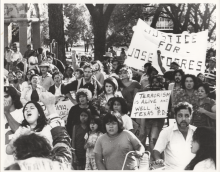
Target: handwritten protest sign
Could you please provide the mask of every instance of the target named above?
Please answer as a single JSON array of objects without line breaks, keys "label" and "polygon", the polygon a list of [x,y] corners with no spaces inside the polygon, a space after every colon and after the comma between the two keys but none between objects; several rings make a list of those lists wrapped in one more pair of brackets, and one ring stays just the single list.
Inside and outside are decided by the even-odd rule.
[{"label": "handwritten protest sign", "polygon": [[67,101],[59,101],[56,105],[56,110],[60,117],[62,119],[66,122],[70,108],[75,105],[69,100]]},{"label": "handwritten protest sign", "polygon": [[131,118],[163,118],[167,117],[167,111],[170,97],[171,93],[171,90],[167,90],[169,91],[154,91],[138,92],[135,97],[134,99],[132,111],[131,116]]},{"label": "handwritten protest sign", "polygon": [[139,19],[135,29],[129,49],[127,55],[127,60],[124,62],[129,66],[143,71],[143,65],[147,62],[152,62],[152,65],[158,70],[161,75],[162,73],[158,64],[157,55],[157,50],[161,50],[161,58],[163,66],[166,70],[169,70],[171,62],[175,61],[179,64],[181,69],[182,68],[186,73],[197,74],[201,72],[204,72],[205,68],[205,62],[208,34],[208,30],[196,33],[189,34],[188,32],[184,32],[181,34],[164,33],[152,28],[146,23],[140,19]]}]

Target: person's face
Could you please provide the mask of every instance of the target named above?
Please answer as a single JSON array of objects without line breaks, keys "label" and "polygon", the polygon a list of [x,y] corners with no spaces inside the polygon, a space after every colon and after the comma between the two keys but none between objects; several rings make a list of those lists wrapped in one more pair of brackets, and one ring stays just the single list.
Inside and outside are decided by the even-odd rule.
[{"label": "person's face", "polygon": [[62,80],[60,75],[55,75],[54,80],[54,81],[56,84],[60,84]]},{"label": "person's face", "polygon": [[9,73],[8,75],[8,79],[9,81],[13,81],[15,78],[13,74]]},{"label": "person's face", "polygon": [[83,111],[80,115],[80,119],[81,123],[86,123],[88,120],[88,114],[84,112]]},{"label": "person's face", "polygon": [[159,82],[158,82],[157,78],[154,78],[152,82],[152,86],[157,86],[158,87],[159,86]]},{"label": "person's face", "polygon": [[121,70],[123,71],[120,71],[119,75],[120,79],[128,79],[129,78],[128,73],[126,70]]},{"label": "person's face", "polygon": [[83,77],[83,73],[82,75],[79,71],[76,71],[75,74],[76,79],[79,79]]},{"label": "person's face", "polygon": [[88,103],[86,95],[80,95],[79,98],[79,103],[82,105],[84,105]]},{"label": "person's face", "polygon": [[4,92],[4,106],[12,106],[13,102],[11,97],[8,93]]},{"label": "person's face", "polygon": [[52,58],[48,58],[47,61],[50,65],[51,64],[53,63],[53,59]]},{"label": "person's face", "polygon": [[144,66],[144,71],[146,74],[149,68],[147,65],[145,68]]},{"label": "person's face", "polygon": [[31,50],[31,46],[28,46],[27,49],[30,50]]},{"label": "person's face", "polygon": [[203,74],[201,74],[197,77],[202,81],[204,81],[205,77]]},{"label": "person's face", "polygon": [[22,79],[22,73],[18,72],[17,71],[16,75],[18,79]]},{"label": "person's face", "polygon": [[116,113],[117,112],[121,113],[121,108],[122,110],[121,104],[117,101],[115,101],[113,105],[113,109]]},{"label": "person's face", "polygon": [[110,83],[106,83],[105,86],[105,90],[107,94],[113,94],[113,90],[114,92],[113,87]]},{"label": "person's face", "polygon": [[193,89],[194,87],[194,82],[192,78],[191,77],[187,77],[185,80],[185,88],[189,90]]},{"label": "person's face", "polygon": [[177,72],[174,77],[174,79],[176,83],[180,83],[182,78],[181,74],[178,72]]},{"label": "person's face", "polygon": [[33,85],[37,85],[38,83],[38,76],[33,76],[31,80],[31,84]]},{"label": "person's face", "polygon": [[44,74],[48,72],[48,67],[44,66],[43,66],[41,67],[40,68],[41,72]]},{"label": "person's face", "polygon": [[191,152],[194,154],[196,154],[200,147],[199,143],[196,141],[192,141],[191,144]]},{"label": "person's face", "polygon": [[95,132],[96,130],[97,132],[98,126],[96,123],[92,122],[91,121],[90,126],[91,131]]},{"label": "person's face", "polygon": [[112,65],[112,69],[115,70],[116,70],[118,66],[118,62],[113,62]]},{"label": "person's face", "polygon": [[207,94],[204,88],[204,86],[203,88],[202,86],[198,88],[198,97],[201,99],[205,98],[206,96],[207,98]]},{"label": "person's face", "polygon": [[99,65],[98,64],[94,64],[93,67],[94,72],[98,71],[99,69]]},{"label": "person's face", "polygon": [[69,68],[67,68],[66,72],[68,76],[72,76],[73,72],[73,70]]},{"label": "person's face", "polygon": [[106,125],[106,129],[107,133],[111,136],[117,135],[118,133],[118,123],[115,121],[111,121],[113,122],[108,122]]},{"label": "person's face", "polygon": [[27,75],[27,79],[30,79],[30,76],[36,73],[33,72],[35,71],[30,70],[32,71],[28,71]]},{"label": "person's face", "polygon": [[209,67],[214,68],[216,63],[214,61],[210,60],[209,63]]},{"label": "person's face", "polygon": [[12,50],[15,52],[17,52],[17,47],[13,47]]},{"label": "person's face", "polygon": [[38,119],[40,115],[37,108],[36,107],[33,103],[28,103],[30,104],[27,104],[25,108],[24,113],[25,118],[29,124],[36,124]]},{"label": "person's face", "polygon": [[175,116],[177,124],[179,127],[180,128],[185,129],[187,128],[189,124],[191,119],[191,115],[188,109],[181,109],[180,112],[179,110]]},{"label": "person's face", "polygon": [[92,74],[92,69],[91,68],[87,68],[85,69],[84,70],[84,78],[88,80],[91,79],[93,72]]}]

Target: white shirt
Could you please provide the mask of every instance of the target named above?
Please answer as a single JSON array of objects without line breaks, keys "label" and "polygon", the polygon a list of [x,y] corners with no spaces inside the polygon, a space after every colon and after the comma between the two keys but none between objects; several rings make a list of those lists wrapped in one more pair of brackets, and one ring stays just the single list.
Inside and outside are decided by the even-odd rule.
[{"label": "white shirt", "polygon": [[61,83],[58,88],[55,84],[55,96],[59,96],[62,95],[61,92]]},{"label": "white shirt", "polygon": [[216,170],[214,161],[212,159],[208,158],[209,159],[206,159],[196,164],[193,170]]},{"label": "white shirt", "polygon": [[183,170],[195,156],[195,154],[191,153],[191,143],[193,134],[196,128],[195,126],[189,125],[189,127],[186,139],[184,137],[180,131],[179,130],[177,124],[175,124],[171,126],[162,130],[157,141],[155,146],[154,149],[155,150],[159,151],[160,153],[164,152],[165,158],[165,162],[166,170]]},{"label": "white shirt", "polygon": [[16,52],[12,52],[10,59],[13,63],[14,62],[18,60],[19,58],[19,61],[22,61],[22,57],[23,58],[21,53],[18,51]]},{"label": "white shirt", "polygon": [[126,114],[124,115],[122,115],[123,126],[126,130],[130,130],[133,129],[133,124],[131,118]]},{"label": "white shirt", "polygon": [[5,59],[8,61],[6,62],[11,62],[11,54],[14,52],[11,50],[10,49],[8,53],[6,50],[5,55]]}]

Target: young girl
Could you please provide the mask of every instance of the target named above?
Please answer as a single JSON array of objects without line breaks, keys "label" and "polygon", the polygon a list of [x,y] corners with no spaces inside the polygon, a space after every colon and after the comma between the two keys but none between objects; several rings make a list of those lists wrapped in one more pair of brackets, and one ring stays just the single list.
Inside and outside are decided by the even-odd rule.
[{"label": "young girl", "polygon": [[99,137],[103,135],[101,132],[101,121],[99,117],[97,116],[95,116],[92,120],[91,118],[90,127],[90,131],[87,133],[86,133],[85,137],[84,137],[86,141],[85,142],[84,148],[86,149],[86,165],[85,170],[98,170],[97,166],[96,165],[94,152],[93,152],[96,142]]},{"label": "young girl", "polygon": [[82,109],[80,115],[80,124],[77,124],[73,126],[72,139],[72,146],[75,152],[73,154],[73,165],[75,169],[79,170],[83,170],[85,169],[86,159],[86,152],[84,148],[85,141],[84,137],[87,132],[88,132],[90,120],[91,113],[89,109]]},{"label": "young girl", "polygon": [[120,113],[122,117],[123,123],[123,127],[127,130],[128,130],[132,131],[133,129],[133,124],[131,118],[127,115],[128,111],[127,104],[124,98],[120,97],[114,97],[111,102],[110,109],[112,111]]}]

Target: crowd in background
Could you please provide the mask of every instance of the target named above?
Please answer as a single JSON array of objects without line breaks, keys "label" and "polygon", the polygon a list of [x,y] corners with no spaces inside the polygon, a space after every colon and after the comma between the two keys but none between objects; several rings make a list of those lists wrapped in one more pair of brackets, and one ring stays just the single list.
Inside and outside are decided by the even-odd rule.
[{"label": "crowd in background", "polygon": [[[5,142],[7,158],[4,166],[8,169],[51,169],[100,170],[121,170],[127,152],[134,151],[126,161],[125,170],[136,169],[138,165],[136,159],[141,157],[146,149],[152,153],[150,161],[157,164],[164,163],[168,169],[215,169],[216,159],[216,133],[216,89],[216,58],[212,55],[208,57],[206,70],[196,76],[184,72],[176,62],[171,62],[169,72],[163,68],[160,57],[160,51],[157,51],[159,66],[164,75],[159,75],[157,69],[149,62],[144,65],[144,72],[124,65],[127,56],[123,48],[119,57],[112,47],[103,57],[103,61],[95,60],[91,57],[79,56],[73,49],[71,53],[72,61],[70,65],[63,65],[54,54],[41,48],[33,50],[31,45],[27,45],[27,51],[22,55],[19,51],[17,45],[13,43],[12,48],[5,46],[4,71],[4,96]],[[171,95],[166,119],[162,118],[135,119],[130,117],[134,98],[137,92],[158,91],[171,90]],[[71,101],[72,105],[65,121],[61,120],[54,108],[59,101]],[[175,119],[175,124],[169,124],[169,119]],[[177,134],[174,130],[178,130],[182,134]]]}]

